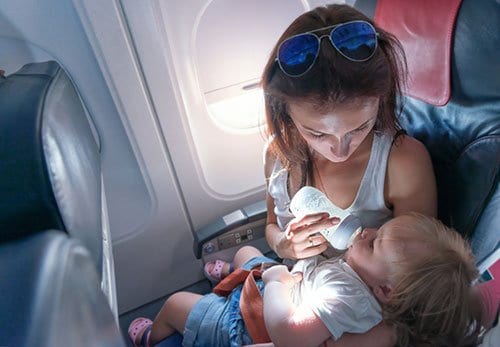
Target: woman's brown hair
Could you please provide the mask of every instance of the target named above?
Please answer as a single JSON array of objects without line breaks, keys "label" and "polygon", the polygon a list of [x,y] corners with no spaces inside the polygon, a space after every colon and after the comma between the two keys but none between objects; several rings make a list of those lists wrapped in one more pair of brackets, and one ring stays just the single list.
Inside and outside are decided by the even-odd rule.
[{"label": "woman's brown hair", "polygon": [[475,346],[480,327],[480,305],[471,286],[478,276],[471,249],[465,240],[455,231],[447,227],[436,219],[412,212],[393,227],[410,229],[423,247],[419,247],[412,255],[410,251],[404,253],[404,260],[397,264],[393,287],[389,302],[383,306],[384,321],[396,328],[399,346]]},{"label": "woman's brown hair", "polygon": [[[267,130],[268,135],[272,140],[269,145],[269,149],[280,161],[283,167],[290,168],[296,165],[305,166],[310,160],[310,154],[306,143],[298,132],[289,115],[289,102],[308,102],[320,111],[329,111],[337,105],[359,102],[360,98],[373,97],[379,98],[379,108],[375,130],[384,131],[394,131],[401,130],[396,116],[397,98],[401,91],[406,69],[406,63],[402,47],[393,36],[379,28],[367,17],[352,7],[345,5],[329,5],[316,8],[299,16],[286,30],[279,39],[271,53],[262,77],[262,85],[264,89]],[[363,20],[373,24],[378,34],[378,46],[374,55],[369,60],[362,62],[354,62],[347,59],[337,52],[328,40],[322,40],[318,58],[310,70],[301,77],[289,77],[281,71],[275,59],[279,45],[290,36],[353,20]]]}]

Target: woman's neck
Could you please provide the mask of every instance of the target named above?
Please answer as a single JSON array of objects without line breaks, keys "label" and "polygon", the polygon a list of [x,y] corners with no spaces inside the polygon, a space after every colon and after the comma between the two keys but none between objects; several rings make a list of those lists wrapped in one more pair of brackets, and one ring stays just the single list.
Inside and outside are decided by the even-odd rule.
[{"label": "woman's neck", "polygon": [[374,134],[374,130],[372,129],[355,151],[351,155],[348,159],[342,162],[333,162],[326,158],[322,155],[316,152],[312,152],[312,159],[319,168],[325,165],[340,166],[349,166],[351,163],[356,162],[361,159],[361,160],[365,159],[367,154],[369,155],[371,151],[373,140]]},{"label": "woman's neck", "polygon": [[318,189],[322,190],[335,205],[345,209],[352,205],[357,195],[370,158],[374,134],[372,130],[363,141],[353,154],[345,162],[333,162],[318,154],[313,155],[312,172],[313,179],[312,182]]}]

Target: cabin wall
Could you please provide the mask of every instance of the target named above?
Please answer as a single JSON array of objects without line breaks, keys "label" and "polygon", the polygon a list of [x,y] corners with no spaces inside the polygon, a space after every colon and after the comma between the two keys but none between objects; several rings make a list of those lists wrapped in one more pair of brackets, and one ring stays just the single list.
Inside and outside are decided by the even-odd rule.
[{"label": "cabin wall", "polygon": [[203,278],[200,261],[194,258],[192,247],[193,232],[219,217],[243,206],[265,199],[265,183],[262,164],[264,141],[262,128],[252,123],[233,126],[232,121],[247,110],[244,105],[225,118],[214,117],[215,107],[240,96],[247,97],[247,87],[256,83],[274,42],[291,20],[301,13],[328,1],[255,0],[188,0],[180,1],[158,0],[43,0],[18,0],[0,4],[0,68],[12,73],[25,63],[52,59],[58,61],[73,80],[99,132],[102,149],[102,161],[115,261],[119,311],[122,313],[191,284]]}]

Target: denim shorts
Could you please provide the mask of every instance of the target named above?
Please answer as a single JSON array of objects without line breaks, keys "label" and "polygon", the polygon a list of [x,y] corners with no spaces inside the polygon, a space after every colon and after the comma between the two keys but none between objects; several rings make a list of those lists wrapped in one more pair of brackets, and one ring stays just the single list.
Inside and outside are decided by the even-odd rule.
[{"label": "denim shorts", "polygon": [[[227,298],[219,296],[213,293],[206,295],[196,303],[188,316],[185,326],[183,342],[183,346],[191,346],[195,347],[208,346],[228,346],[235,347],[247,344],[252,344],[252,340],[248,334],[240,312],[239,304],[241,293],[241,285],[233,290]],[[261,263],[266,262],[278,263],[276,261],[264,256],[260,256],[251,259],[241,267],[248,270]],[[263,285],[262,280],[257,280],[257,284],[262,293]]]}]

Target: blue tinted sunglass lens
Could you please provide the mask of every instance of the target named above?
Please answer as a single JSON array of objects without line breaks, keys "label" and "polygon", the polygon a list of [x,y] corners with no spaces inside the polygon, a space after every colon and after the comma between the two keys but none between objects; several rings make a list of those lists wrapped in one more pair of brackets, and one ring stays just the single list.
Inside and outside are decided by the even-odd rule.
[{"label": "blue tinted sunglass lens", "polygon": [[284,41],[279,48],[278,53],[278,61],[282,70],[287,74],[291,76],[299,76],[307,72],[314,62],[317,56],[319,49],[319,40],[314,34],[303,34],[292,37]]},{"label": "blue tinted sunglass lens", "polygon": [[333,45],[346,57],[354,61],[363,61],[369,59],[374,54],[377,43],[377,38],[375,30],[369,23],[363,22],[352,22],[350,23],[343,24],[333,29],[330,36]]}]

